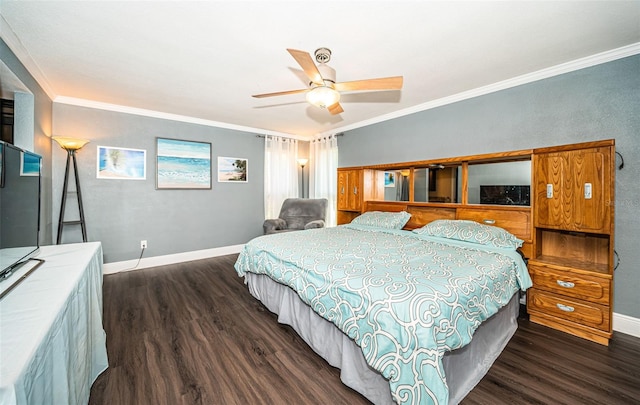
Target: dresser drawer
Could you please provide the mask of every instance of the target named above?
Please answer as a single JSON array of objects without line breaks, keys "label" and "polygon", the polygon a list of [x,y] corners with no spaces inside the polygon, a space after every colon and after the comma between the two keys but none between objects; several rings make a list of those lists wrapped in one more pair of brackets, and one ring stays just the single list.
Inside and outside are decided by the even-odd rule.
[{"label": "dresser drawer", "polygon": [[528,267],[535,288],[571,297],[606,305],[610,305],[611,283],[610,279],[567,272],[554,270],[546,267],[537,266],[530,263]]},{"label": "dresser drawer", "polygon": [[527,300],[528,310],[532,313],[538,312],[587,326],[605,331],[610,331],[610,316],[609,307],[575,299],[565,297],[544,291],[532,288],[527,291]]},{"label": "dresser drawer", "polygon": [[521,239],[526,241],[531,239],[531,214],[529,209],[517,210],[506,210],[479,208],[459,208],[457,211],[457,219],[466,220],[472,220],[477,222],[502,228],[506,230]]}]

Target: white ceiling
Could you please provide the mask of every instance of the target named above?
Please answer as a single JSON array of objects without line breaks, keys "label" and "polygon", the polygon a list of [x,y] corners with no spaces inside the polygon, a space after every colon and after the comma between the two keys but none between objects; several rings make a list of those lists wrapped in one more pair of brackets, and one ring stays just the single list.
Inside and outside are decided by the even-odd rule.
[{"label": "white ceiling", "polygon": [[[613,56],[640,53],[640,1],[504,1],[500,2],[424,1],[134,1],[1,1],[1,36],[55,102],[94,106],[181,119],[232,128],[305,137],[354,128],[508,85],[544,76],[539,71],[614,50]],[[305,102],[303,94],[261,99],[250,97],[254,94],[304,88],[308,82],[286,47],[312,52],[319,47],[329,47],[333,53],[330,64],[337,72],[338,82],[403,74],[405,87],[400,91],[345,93],[342,97],[344,112],[336,117]]]}]

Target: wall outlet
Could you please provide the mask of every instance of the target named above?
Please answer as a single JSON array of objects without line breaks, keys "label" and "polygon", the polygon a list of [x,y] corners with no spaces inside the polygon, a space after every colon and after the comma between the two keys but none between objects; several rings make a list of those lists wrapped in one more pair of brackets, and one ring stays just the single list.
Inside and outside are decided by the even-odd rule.
[{"label": "wall outlet", "polygon": [[146,249],[147,247],[147,240],[141,240],[140,243],[140,248],[142,249]]}]

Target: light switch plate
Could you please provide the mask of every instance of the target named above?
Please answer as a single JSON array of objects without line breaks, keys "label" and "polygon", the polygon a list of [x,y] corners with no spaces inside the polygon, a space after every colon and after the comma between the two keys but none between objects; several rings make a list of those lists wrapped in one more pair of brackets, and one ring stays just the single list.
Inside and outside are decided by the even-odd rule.
[{"label": "light switch plate", "polygon": [[553,185],[551,184],[547,184],[547,192],[546,197],[549,198],[553,198]]},{"label": "light switch plate", "polygon": [[587,199],[591,199],[592,197],[592,184],[590,183],[585,183],[584,188],[584,198]]}]

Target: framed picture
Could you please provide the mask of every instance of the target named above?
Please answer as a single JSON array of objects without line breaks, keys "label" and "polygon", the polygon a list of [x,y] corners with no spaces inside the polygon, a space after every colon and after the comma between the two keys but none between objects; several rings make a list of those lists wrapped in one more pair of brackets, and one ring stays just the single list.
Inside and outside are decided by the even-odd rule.
[{"label": "framed picture", "polygon": [[146,180],[146,150],[114,147],[102,146],[97,146],[97,179]]},{"label": "framed picture", "polygon": [[156,189],[212,189],[211,175],[212,171],[211,164],[211,143],[162,138],[157,138],[157,162]]},{"label": "framed picture", "polygon": [[387,187],[395,187],[395,173],[393,172],[384,172],[384,186]]},{"label": "framed picture", "polygon": [[248,182],[248,160],[242,158],[222,157],[218,157],[218,182]]},{"label": "framed picture", "polygon": [[40,157],[37,155],[22,151],[21,153],[20,166],[20,176],[40,176]]}]

